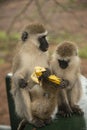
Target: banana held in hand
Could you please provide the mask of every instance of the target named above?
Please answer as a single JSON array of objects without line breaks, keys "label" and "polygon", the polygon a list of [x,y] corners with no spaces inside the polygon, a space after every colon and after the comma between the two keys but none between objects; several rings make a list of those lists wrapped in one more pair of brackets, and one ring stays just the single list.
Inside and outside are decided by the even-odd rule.
[{"label": "banana held in hand", "polygon": [[[31,76],[32,80],[37,83],[39,83],[38,77],[39,78],[43,73],[44,72],[47,70],[45,68],[37,66],[36,68],[35,66],[35,70]],[[54,75],[51,75],[48,77],[49,81],[50,81],[54,83],[59,85],[61,83],[61,79]]]}]

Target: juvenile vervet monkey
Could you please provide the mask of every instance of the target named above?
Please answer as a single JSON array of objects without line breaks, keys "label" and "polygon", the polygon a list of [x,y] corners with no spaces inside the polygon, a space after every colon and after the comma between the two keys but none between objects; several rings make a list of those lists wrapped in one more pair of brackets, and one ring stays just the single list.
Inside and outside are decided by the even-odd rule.
[{"label": "juvenile vervet monkey", "polygon": [[[24,119],[19,126],[19,128],[20,130],[22,125],[24,128],[25,122],[26,119],[29,123],[30,123],[38,127],[44,126],[45,123],[49,122],[50,118],[51,118],[52,114],[55,115],[56,103],[57,98],[54,98],[54,96],[56,92],[53,91],[54,94],[52,94],[52,89],[51,88],[51,92],[48,92],[48,88],[47,88],[46,88],[48,85],[50,89],[50,87],[49,82],[44,83],[42,79],[41,82],[42,85],[39,85],[32,81],[31,76],[32,72],[33,74],[34,68],[35,66],[39,66],[47,68],[48,66],[48,58],[47,51],[49,46],[47,41],[46,38],[47,32],[42,24],[35,24],[34,25],[30,25],[26,27],[22,35],[22,39],[17,48],[16,54],[13,60],[13,69],[12,86],[11,93],[12,93],[15,104],[15,108],[17,113],[20,117]],[[44,109],[40,108],[43,104]],[[44,115],[38,115],[42,113]],[[46,90],[47,89],[47,93],[45,92]],[[43,88],[45,87],[45,90]],[[42,120],[43,118],[44,120],[44,121]],[[50,93],[51,93],[51,94],[47,94]],[[38,110],[41,109],[40,111]],[[48,111],[49,108],[49,113]],[[52,101],[53,98],[53,102]],[[42,105],[40,105],[41,103]],[[53,103],[53,107],[52,106]],[[64,82],[63,83],[64,85]]]},{"label": "juvenile vervet monkey", "polygon": [[52,58],[50,62],[50,66],[53,74],[54,73],[56,76],[60,76],[59,77],[64,79],[68,81],[67,87],[64,89],[60,89],[58,92],[58,110],[59,114],[65,117],[66,116],[71,116],[73,113],[81,115],[83,114],[83,112],[79,107],[77,104],[80,99],[82,92],[82,88],[80,80],[80,59],[78,55],[78,51],[77,46],[73,43],[66,41],[65,42],[58,44],[58,45],[52,56]]}]

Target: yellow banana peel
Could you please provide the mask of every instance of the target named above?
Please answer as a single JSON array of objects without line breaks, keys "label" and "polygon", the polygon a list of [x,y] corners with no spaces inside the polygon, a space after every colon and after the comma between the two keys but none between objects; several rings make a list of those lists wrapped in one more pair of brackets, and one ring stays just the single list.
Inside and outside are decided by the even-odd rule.
[{"label": "yellow banana peel", "polygon": [[48,80],[54,83],[59,85],[61,83],[61,79],[54,75],[50,75],[48,78],[50,79]]},{"label": "yellow banana peel", "polygon": [[39,81],[35,72],[33,72],[32,76],[31,74],[31,78],[35,83],[39,84]]},{"label": "yellow banana peel", "polygon": [[[35,82],[39,84],[39,80],[38,79],[42,74],[45,70],[46,72],[46,69],[42,67],[37,66],[36,68],[35,66],[35,70],[31,76],[31,79]],[[49,81],[50,81],[54,83],[59,85],[61,83],[61,79],[54,75],[51,75],[48,77]]]},{"label": "yellow banana peel", "polygon": [[36,68],[35,66],[35,72],[37,76],[41,76],[42,74],[42,72],[46,71],[46,69],[42,67],[37,66]]}]

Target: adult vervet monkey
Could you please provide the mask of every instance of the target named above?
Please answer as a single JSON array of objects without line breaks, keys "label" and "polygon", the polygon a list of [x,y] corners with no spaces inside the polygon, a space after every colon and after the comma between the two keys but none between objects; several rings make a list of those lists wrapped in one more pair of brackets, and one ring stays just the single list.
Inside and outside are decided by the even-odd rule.
[{"label": "adult vervet monkey", "polygon": [[55,75],[68,81],[68,84],[66,88],[64,89],[60,89],[58,92],[58,110],[59,114],[65,117],[66,116],[71,116],[73,113],[81,115],[83,114],[83,112],[79,107],[77,104],[80,99],[82,92],[82,88],[80,80],[80,59],[78,55],[78,51],[77,46],[73,43],[66,41],[65,42],[58,44],[58,47],[57,45],[56,49],[53,54],[52,58],[50,62],[50,66],[53,74],[55,74]]},{"label": "adult vervet monkey", "polygon": [[[47,41],[46,38],[47,32],[42,24],[34,24],[26,27],[22,35],[22,40],[19,44],[17,49],[16,54],[13,60],[13,72],[12,83],[12,87],[11,91],[15,102],[15,106],[17,114],[22,118],[24,119],[20,124],[18,129],[23,129],[27,121],[37,127],[39,127],[43,126],[51,121],[52,118],[55,117],[57,110],[57,90],[58,90],[56,86],[48,81],[42,77],[40,81],[40,84],[38,84],[32,81],[31,76],[32,72],[33,73],[35,65],[36,66],[40,66],[46,68],[48,68],[48,58],[47,51],[49,46]],[[60,85],[60,86],[57,87],[65,87],[67,82],[63,80]]]},{"label": "adult vervet monkey", "polygon": [[[53,89],[52,86],[56,86],[51,84],[45,80],[44,82],[43,78],[40,82],[41,83],[40,85],[33,82],[31,78],[31,74],[33,73],[35,66],[40,66],[45,68],[49,68],[48,65],[48,56],[47,52],[49,45],[46,39],[47,33],[47,32],[43,25],[39,24],[33,24],[28,26],[27,26],[24,31],[21,38],[22,38],[21,42],[18,45],[15,56],[13,60],[13,70],[12,85],[11,92],[13,96],[15,104],[15,108],[17,113],[20,117],[24,119],[19,126],[19,128],[20,130],[22,126],[25,125],[25,120],[26,120],[30,123],[36,125],[34,126],[40,127],[44,125],[46,123],[50,122],[51,117],[54,117],[56,113],[57,105],[57,101],[55,87]],[[62,82],[61,81],[61,86],[65,86],[66,83]],[[43,105],[43,107],[41,108],[39,104],[38,106],[38,103]],[[41,109],[39,112],[40,107]]]},{"label": "adult vervet monkey", "polygon": [[[47,33],[47,32],[43,25],[41,24],[31,24],[26,27],[22,35],[20,43],[18,45],[15,56],[13,60],[13,70],[12,85],[11,92],[13,96],[15,104],[15,108],[18,115],[23,118],[27,120],[29,122],[33,124],[38,127],[43,126],[43,122],[38,119],[39,118],[33,117],[31,107],[31,101],[30,97],[29,90],[35,86],[35,84],[31,79],[31,75],[33,71],[35,66],[48,67],[48,55],[47,53],[49,45],[46,39]],[[40,91],[39,93],[41,93]]]}]

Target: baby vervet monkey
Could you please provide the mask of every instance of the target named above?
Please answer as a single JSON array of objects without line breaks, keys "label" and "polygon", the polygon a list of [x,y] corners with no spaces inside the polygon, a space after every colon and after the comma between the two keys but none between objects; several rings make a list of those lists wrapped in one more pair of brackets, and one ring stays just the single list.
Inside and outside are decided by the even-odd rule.
[{"label": "baby vervet monkey", "polygon": [[53,74],[55,74],[55,75],[68,81],[68,84],[66,88],[64,89],[60,89],[58,92],[58,110],[59,114],[65,117],[66,116],[71,116],[73,113],[81,115],[83,114],[83,112],[79,107],[77,104],[79,102],[82,92],[82,88],[80,78],[80,59],[78,55],[78,50],[76,44],[66,41],[65,42],[58,44],[58,45],[52,56],[52,58],[50,62],[50,66]]},{"label": "baby vervet monkey", "polygon": [[[43,125],[47,123],[48,123],[53,116],[51,115],[55,115],[56,107],[57,103],[56,102],[57,98],[55,98],[56,92],[54,87],[54,89],[51,87],[49,87],[54,85],[49,84],[49,82],[44,81],[43,78],[41,79],[40,84],[35,83],[31,78],[31,74],[33,73],[35,65],[36,66],[40,66],[45,68],[49,68],[48,65],[48,55],[47,53],[49,45],[46,39],[47,33],[47,32],[43,25],[41,24],[31,24],[26,27],[22,35],[20,43],[18,45],[15,56],[13,60],[13,69],[12,84],[11,93],[12,93],[15,105],[15,108],[18,115],[23,119],[24,119],[19,126],[18,130],[19,128],[20,130],[23,125],[23,128],[25,124],[25,120],[34,125],[37,127],[45,126]],[[61,81],[61,86],[66,86],[66,81],[64,84],[64,79],[62,83]],[[49,92],[47,87],[52,88]],[[45,88],[45,89],[42,88],[46,87]]]}]

